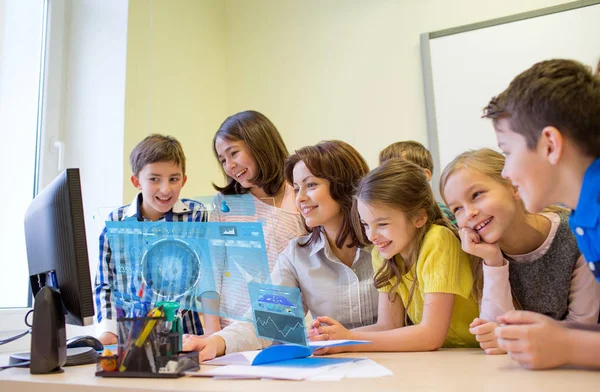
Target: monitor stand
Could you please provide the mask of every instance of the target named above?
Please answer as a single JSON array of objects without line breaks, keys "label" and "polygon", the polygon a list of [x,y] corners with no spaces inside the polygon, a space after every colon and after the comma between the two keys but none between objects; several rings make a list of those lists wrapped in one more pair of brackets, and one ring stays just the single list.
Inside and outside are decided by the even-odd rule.
[{"label": "monitor stand", "polygon": [[[57,289],[45,286],[41,288],[35,296],[32,330],[30,362],[30,374],[36,374],[61,373],[67,359],[66,342],[65,317],[60,293]],[[15,357],[10,360],[19,361],[24,359]]]}]

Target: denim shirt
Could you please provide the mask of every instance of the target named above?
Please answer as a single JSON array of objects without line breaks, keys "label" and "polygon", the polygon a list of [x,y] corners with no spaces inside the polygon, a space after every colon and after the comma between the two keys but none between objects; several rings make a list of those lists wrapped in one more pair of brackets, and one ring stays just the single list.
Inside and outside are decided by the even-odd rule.
[{"label": "denim shirt", "polygon": [[600,284],[600,158],[597,158],[590,166],[584,175],[583,181],[578,203],[576,209],[572,211],[569,220],[569,225],[576,237],[579,248],[587,261],[589,266]]}]

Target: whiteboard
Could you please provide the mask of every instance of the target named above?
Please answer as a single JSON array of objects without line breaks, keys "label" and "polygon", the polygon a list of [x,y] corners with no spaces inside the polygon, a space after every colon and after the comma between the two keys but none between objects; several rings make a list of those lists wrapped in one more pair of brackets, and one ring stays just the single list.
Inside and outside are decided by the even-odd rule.
[{"label": "whiteboard", "polygon": [[434,190],[438,191],[437,181],[442,170],[455,156],[467,150],[485,147],[497,149],[491,120],[481,118],[482,110],[492,98],[506,89],[513,78],[539,61],[555,58],[570,58],[595,67],[600,57],[600,1],[581,1],[542,10],[440,32],[426,33],[421,36],[429,145],[435,161],[436,167]]}]

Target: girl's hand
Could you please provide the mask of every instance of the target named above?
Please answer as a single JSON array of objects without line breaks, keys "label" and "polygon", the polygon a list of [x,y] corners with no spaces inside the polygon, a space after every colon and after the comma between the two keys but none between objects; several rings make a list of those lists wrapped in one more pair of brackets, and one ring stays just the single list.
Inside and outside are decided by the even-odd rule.
[{"label": "girl's hand", "polygon": [[313,331],[312,336],[309,336],[309,340],[313,341],[320,340],[329,340],[346,339],[350,340],[354,339],[352,332],[345,328],[340,323],[333,319],[325,316],[321,316],[312,322]]},{"label": "girl's hand", "polygon": [[329,336],[320,334],[319,329],[320,325],[321,325],[319,321],[317,319],[313,319],[310,323],[310,324],[307,328],[307,336],[310,342],[311,341],[318,341],[329,340]]},{"label": "girl's hand", "polygon": [[497,323],[478,318],[475,318],[469,327],[469,332],[476,336],[476,340],[480,343],[480,347],[489,355],[502,354],[506,354],[505,350],[500,348],[495,334],[495,328],[499,326]]},{"label": "girl's hand", "polygon": [[314,351],[313,354],[314,355],[318,356],[323,355],[327,355],[345,352],[344,346],[340,346],[338,347],[334,347],[322,348]]},{"label": "girl's hand", "polygon": [[491,244],[483,242],[480,236],[475,230],[468,228],[460,228],[459,233],[462,250],[472,255],[482,258],[486,265],[498,267],[504,265],[504,259],[498,244],[496,243]]}]

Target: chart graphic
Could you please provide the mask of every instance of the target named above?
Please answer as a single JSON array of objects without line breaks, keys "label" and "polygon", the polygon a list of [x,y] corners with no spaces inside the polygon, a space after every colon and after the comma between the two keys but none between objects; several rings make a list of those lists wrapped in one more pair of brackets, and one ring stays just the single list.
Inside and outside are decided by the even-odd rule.
[{"label": "chart graphic", "polygon": [[307,342],[304,321],[304,311],[301,298],[300,290],[295,287],[278,286],[267,284],[262,284],[251,282],[248,286],[257,335],[264,338],[279,342],[300,344],[306,346]]},{"label": "chart graphic", "polygon": [[258,310],[254,310],[254,313],[258,335],[263,337],[267,336],[274,340],[289,343],[293,343],[302,345],[306,345],[306,340],[304,322],[304,318],[295,316]]}]

